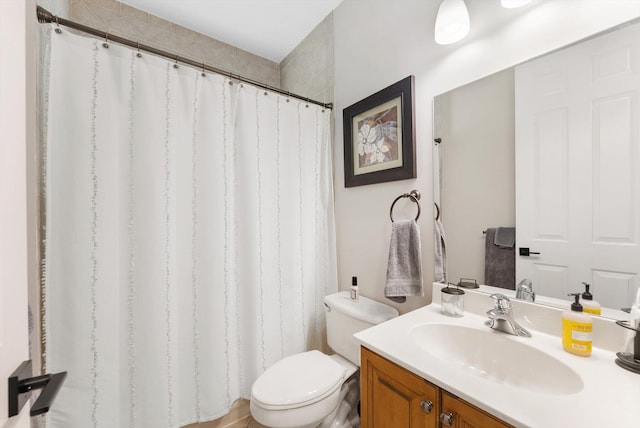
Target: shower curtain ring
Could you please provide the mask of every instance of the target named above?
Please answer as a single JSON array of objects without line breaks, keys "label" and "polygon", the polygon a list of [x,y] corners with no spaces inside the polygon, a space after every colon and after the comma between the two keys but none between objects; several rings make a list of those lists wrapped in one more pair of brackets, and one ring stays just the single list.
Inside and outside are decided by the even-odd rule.
[{"label": "shower curtain ring", "polygon": [[137,52],[136,56],[141,59],[142,55],[140,51],[140,42],[137,42]]},{"label": "shower curtain ring", "polygon": [[173,66],[176,69],[180,68],[179,67],[178,62],[179,55],[176,55],[175,62]]},{"label": "shower curtain ring", "polygon": [[309,108],[309,98],[306,98],[306,102],[307,102],[305,106],[305,108]]},{"label": "shower curtain ring", "polygon": [[109,35],[108,31],[106,32],[105,33],[105,42],[101,45],[105,48],[109,48],[109,41],[108,37]]},{"label": "shower curtain ring", "polygon": [[202,71],[201,75],[202,77],[206,77],[205,68],[205,64],[203,61],[202,66]]},{"label": "shower curtain ring", "polygon": [[54,31],[58,34],[61,34],[62,32],[61,28],[60,28],[58,16],[55,16],[56,27]]}]

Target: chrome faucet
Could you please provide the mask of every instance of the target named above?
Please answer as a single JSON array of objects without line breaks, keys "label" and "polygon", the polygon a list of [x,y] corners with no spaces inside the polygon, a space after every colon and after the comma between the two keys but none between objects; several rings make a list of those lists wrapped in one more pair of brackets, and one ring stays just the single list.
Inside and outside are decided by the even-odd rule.
[{"label": "chrome faucet", "polygon": [[487,326],[495,330],[522,337],[531,337],[531,333],[517,323],[513,317],[510,298],[500,293],[496,293],[489,296],[495,300],[495,307],[487,312],[489,320],[484,323]]},{"label": "chrome faucet", "polygon": [[516,288],[516,299],[532,302],[536,301],[535,300],[535,293],[533,292],[533,288],[532,281],[528,279],[524,279],[519,282]]}]

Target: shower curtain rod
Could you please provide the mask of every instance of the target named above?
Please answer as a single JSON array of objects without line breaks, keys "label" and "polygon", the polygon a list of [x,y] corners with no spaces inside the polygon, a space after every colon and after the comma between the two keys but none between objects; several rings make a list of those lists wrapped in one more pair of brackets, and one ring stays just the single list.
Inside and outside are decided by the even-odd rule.
[{"label": "shower curtain rod", "polygon": [[72,21],[64,19],[54,15],[40,6],[37,6],[37,18],[40,23],[53,23],[81,31],[104,39],[110,41],[125,45],[139,50],[144,51],[189,65],[201,69],[216,73],[238,81],[247,83],[263,89],[301,100],[333,110],[333,103],[325,103],[285,91],[254,80],[201,63],[184,57],[121,37]]}]

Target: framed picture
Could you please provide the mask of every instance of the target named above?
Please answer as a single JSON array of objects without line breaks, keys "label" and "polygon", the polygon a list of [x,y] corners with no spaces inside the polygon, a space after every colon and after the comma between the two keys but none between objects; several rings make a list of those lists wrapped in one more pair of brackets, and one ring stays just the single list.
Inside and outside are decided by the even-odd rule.
[{"label": "framed picture", "polygon": [[345,188],[413,178],[416,178],[415,152],[414,87],[414,76],[410,76],[348,107],[343,110],[345,179]]}]

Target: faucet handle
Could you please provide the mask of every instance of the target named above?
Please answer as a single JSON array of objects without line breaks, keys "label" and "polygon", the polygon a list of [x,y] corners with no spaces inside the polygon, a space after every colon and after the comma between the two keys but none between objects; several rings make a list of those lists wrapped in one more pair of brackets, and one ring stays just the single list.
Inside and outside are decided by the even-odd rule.
[{"label": "faucet handle", "polygon": [[530,279],[524,279],[518,283],[516,287],[516,299],[518,299],[533,302],[535,301],[535,294],[533,291],[533,285]]},{"label": "faucet handle", "polygon": [[516,287],[517,290],[520,290],[528,292],[532,292],[533,290],[533,285],[531,280],[525,278],[518,283]]},{"label": "faucet handle", "polygon": [[506,295],[499,293],[495,293],[490,295],[491,298],[495,300],[495,308],[501,310],[505,311],[509,311],[511,308],[511,304],[510,300]]}]

